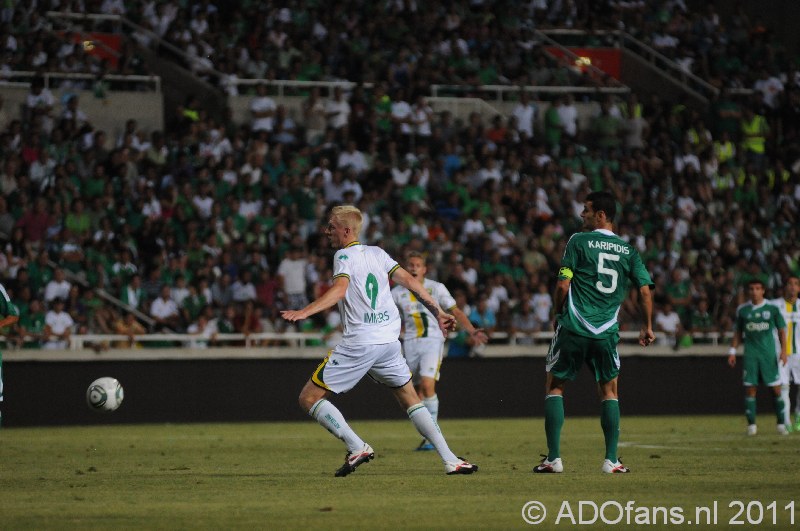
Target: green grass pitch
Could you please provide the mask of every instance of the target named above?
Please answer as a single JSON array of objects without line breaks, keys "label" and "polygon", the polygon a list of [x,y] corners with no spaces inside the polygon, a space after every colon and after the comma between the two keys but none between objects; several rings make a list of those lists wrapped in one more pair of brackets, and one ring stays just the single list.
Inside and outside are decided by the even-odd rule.
[{"label": "green grass pitch", "polygon": [[[311,420],[295,423],[138,425],[44,428],[3,428],[0,432],[0,529],[461,529],[573,528],[565,513],[556,525],[555,519],[567,501],[577,524],[579,502],[634,504],[637,511],[649,511],[648,507],[680,507],[688,521],[695,517],[695,506],[717,506],[717,528],[727,528],[743,503],[737,529],[789,529],[791,518],[800,527],[800,434],[777,436],[771,415],[759,418],[760,435],[746,438],[743,417],[623,417],[620,454],[633,473],[608,477],[600,473],[603,441],[598,418],[567,418],[562,437],[563,475],[534,475],[530,471],[545,448],[542,419],[442,420],[441,426],[454,452],[481,465],[479,473],[469,476],[446,476],[436,452],[413,452],[419,438],[408,421],[352,421],[352,426],[376,450],[376,459],[345,478],[334,478],[333,473],[343,462],[344,446]],[[533,500],[543,503],[548,513],[543,525],[527,526],[522,518],[522,506]],[[601,526],[601,521],[576,527],[627,528],[625,516],[617,525]],[[686,526],[661,522],[646,528],[671,530]],[[611,504],[603,515],[612,521],[621,513]]]}]

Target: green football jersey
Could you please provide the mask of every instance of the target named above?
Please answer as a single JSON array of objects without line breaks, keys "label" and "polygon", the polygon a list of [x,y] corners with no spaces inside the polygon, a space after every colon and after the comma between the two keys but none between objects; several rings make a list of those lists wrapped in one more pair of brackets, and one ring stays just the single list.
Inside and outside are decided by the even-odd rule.
[{"label": "green football jersey", "polygon": [[786,328],[786,323],[779,309],[765,301],[758,305],[754,305],[749,302],[741,305],[737,310],[736,315],[735,330],[744,334],[744,355],[753,355],[774,357],[777,351],[774,330]]},{"label": "green football jersey", "polygon": [[19,316],[19,312],[17,307],[12,303],[4,287],[0,283],[0,317],[4,318],[10,316]]},{"label": "green football jersey", "polygon": [[570,279],[569,292],[562,311],[558,318],[559,324],[571,332],[590,337],[606,337],[618,332],[619,327],[617,319],[620,307],[627,295],[631,284],[637,287],[652,285],[652,281],[635,247],[621,239],[611,231],[598,229],[593,231],[574,234],[567,243],[559,272],[559,279]]}]

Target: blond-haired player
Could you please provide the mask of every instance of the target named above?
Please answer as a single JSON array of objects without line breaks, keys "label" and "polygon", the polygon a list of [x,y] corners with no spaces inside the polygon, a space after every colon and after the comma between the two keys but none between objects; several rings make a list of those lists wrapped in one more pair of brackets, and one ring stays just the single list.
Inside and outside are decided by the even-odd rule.
[{"label": "blond-haired player", "polygon": [[332,247],[337,249],[333,261],[333,286],[321,296],[302,309],[282,311],[281,315],[290,322],[305,319],[338,303],[344,327],[342,340],[321,363],[304,386],[299,397],[300,406],[348,447],[345,462],[335,473],[337,477],[349,475],[360,465],[374,458],[374,450],[352,430],[341,413],[329,400],[332,395],[350,391],[366,374],[390,388],[420,434],[432,442],[443,461],[446,474],[472,474],[478,467],[456,456],[449,448],[440,430],[419,398],[411,382],[411,373],[401,353],[399,338],[401,324],[398,310],[391,296],[389,278],[410,289],[435,317],[440,328],[445,332],[455,327],[455,318],[443,311],[417,280],[379,247],[360,244],[357,238],[362,226],[362,214],[356,207],[338,206],[332,209],[326,231]]},{"label": "blond-haired player", "polygon": [[[393,298],[401,313],[403,321],[403,352],[413,376],[413,382],[418,395],[431,414],[435,423],[438,419],[439,400],[434,386],[439,379],[445,341],[446,337],[436,325],[436,319],[408,288],[398,285],[392,291]],[[456,302],[444,284],[425,277],[427,270],[426,258],[419,252],[413,251],[406,256],[406,270],[419,281],[440,307],[453,314],[457,321],[469,334],[474,345],[480,345],[488,342],[488,337],[482,330],[475,328],[468,318],[457,306]],[[416,450],[433,450],[434,446],[424,438]]]}]

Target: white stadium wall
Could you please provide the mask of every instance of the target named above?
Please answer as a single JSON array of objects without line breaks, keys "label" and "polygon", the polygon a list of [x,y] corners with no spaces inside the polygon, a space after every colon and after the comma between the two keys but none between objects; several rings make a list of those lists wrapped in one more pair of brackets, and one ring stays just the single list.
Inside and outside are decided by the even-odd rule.
[{"label": "white stadium wall", "polygon": [[[70,94],[77,94],[79,98],[79,109],[86,113],[88,120],[96,130],[106,131],[110,142],[115,140],[124,127],[126,121],[131,118],[137,120],[139,129],[148,134],[156,130],[164,130],[164,109],[162,93],[152,92],[109,91],[104,99],[96,98],[91,90],[69,90],[51,89],[56,102],[52,115],[57,121],[65,106],[61,99]],[[21,119],[23,105],[29,92],[28,87],[16,86],[0,86],[0,94],[4,101],[3,108],[10,119]]]}]

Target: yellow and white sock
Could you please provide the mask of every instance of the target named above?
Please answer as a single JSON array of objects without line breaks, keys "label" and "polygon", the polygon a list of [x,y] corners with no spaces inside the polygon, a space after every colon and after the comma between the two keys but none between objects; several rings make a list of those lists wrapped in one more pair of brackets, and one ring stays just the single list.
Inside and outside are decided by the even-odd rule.
[{"label": "yellow and white sock", "polygon": [[439,401],[438,397],[435,393],[433,396],[424,398],[422,402],[429,411],[434,422],[438,424]]}]

